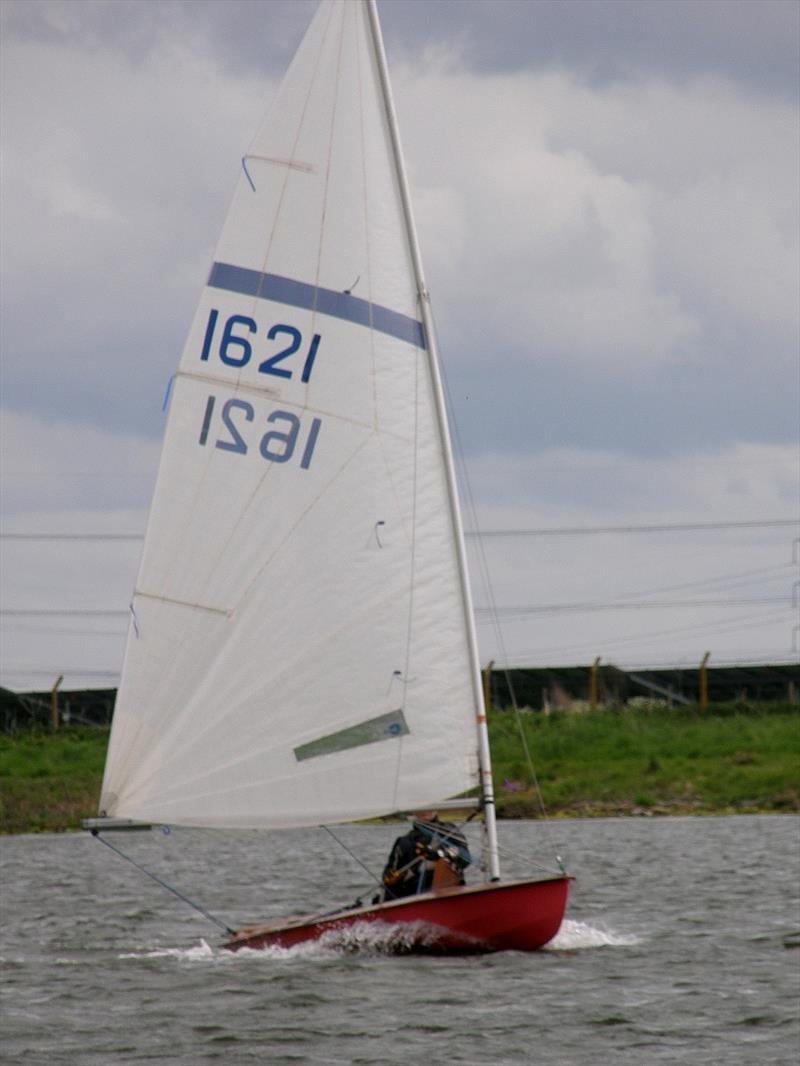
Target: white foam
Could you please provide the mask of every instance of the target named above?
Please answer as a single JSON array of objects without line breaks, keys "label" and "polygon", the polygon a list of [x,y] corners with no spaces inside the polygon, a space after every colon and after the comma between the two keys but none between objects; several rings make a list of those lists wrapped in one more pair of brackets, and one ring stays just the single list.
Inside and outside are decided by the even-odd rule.
[{"label": "white foam", "polygon": [[606,928],[594,926],[584,922],[564,919],[558,933],[546,946],[544,950],[555,951],[574,950],[587,948],[632,946],[640,943],[640,939],[633,934],[620,934]]},{"label": "white foam", "polygon": [[212,947],[204,939],[197,945],[186,948],[163,948],[119,954],[120,959],[150,959],[167,958],[191,963],[239,959],[287,961],[300,958],[324,959],[351,953],[388,955],[405,953],[414,946],[433,944],[439,932],[438,928],[415,922],[392,925],[381,923],[357,922],[343,927],[330,929],[318,938],[287,948],[272,946],[254,949],[245,947],[234,953],[221,947]]},{"label": "white foam", "polygon": [[415,947],[428,947],[435,944],[442,930],[422,922],[407,922],[395,924],[362,921],[327,930],[317,938],[299,944],[291,948],[269,947],[262,949],[240,948],[239,955],[253,955],[277,958],[329,958],[336,955],[352,953],[386,955],[403,954]]},{"label": "white foam", "polygon": [[205,961],[217,957],[220,953],[210,946],[205,940],[201,940],[199,944],[193,947],[185,948],[163,948],[147,951],[119,954],[118,959],[138,959],[171,958],[189,961]]},{"label": "white foam", "polygon": [[[243,948],[234,953],[220,947],[213,947],[202,939],[199,944],[185,948],[163,948],[120,954],[119,959],[173,959],[180,962],[198,963],[219,962],[237,959],[290,961],[300,959],[326,959],[352,953],[379,955],[403,954],[415,947],[434,945],[438,932],[437,928],[421,923],[403,923],[397,924],[358,922],[329,930],[319,937],[288,948],[273,946],[255,949]],[[642,942],[635,935],[618,933],[601,926],[565,919],[554,939],[545,946],[544,951],[571,951],[590,948],[631,946]]]}]

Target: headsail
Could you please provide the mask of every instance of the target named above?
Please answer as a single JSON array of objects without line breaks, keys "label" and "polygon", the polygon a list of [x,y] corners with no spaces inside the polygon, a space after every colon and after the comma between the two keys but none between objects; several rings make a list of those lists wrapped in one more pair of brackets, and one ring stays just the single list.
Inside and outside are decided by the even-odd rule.
[{"label": "headsail", "polygon": [[100,803],[107,815],[189,825],[257,827],[319,824],[426,806],[478,784],[474,660],[459,571],[458,534],[449,508],[445,451],[378,65],[366,4],[325,0],[312,22],[272,110],[242,163],[241,176],[175,379],[160,471],[150,515]]}]

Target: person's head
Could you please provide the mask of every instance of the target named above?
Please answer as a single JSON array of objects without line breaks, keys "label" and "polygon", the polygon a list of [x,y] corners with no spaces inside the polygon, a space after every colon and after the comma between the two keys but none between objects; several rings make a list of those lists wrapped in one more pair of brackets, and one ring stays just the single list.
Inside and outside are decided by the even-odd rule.
[{"label": "person's head", "polygon": [[423,823],[435,820],[438,816],[438,812],[435,810],[426,810],[424,811],[416,811],[413,815],[414,820]]}]

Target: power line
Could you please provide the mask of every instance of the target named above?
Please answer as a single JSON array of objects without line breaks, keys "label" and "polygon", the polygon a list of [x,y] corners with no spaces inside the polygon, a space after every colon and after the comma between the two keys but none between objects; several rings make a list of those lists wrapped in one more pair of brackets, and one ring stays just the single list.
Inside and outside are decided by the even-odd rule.
[{"label": "power line", "polygon": [[800,519],[772,519],[766,520],[660,524],[616,526],[531,528],[527,529],[502,529],[479,531],[466,531],[465,536],[473,538],[493,538],[535,536],[555,536],[578,535],[649,533],[721,530],[730,529],[790,527],[800,528]]},{"label": "power line", "polygon": [[[723,530],[730,529],[794,527],[800,528],[800,519],[767,519],[758,520],[606,526],[549,527],[520,529],[502,529],[465,531],[465,536],[472,538],[493,538],[535,536],[563,536],[609,534],[627,534]],[[0,540],[74,541],[142,541],[144,534],[128,533],[101,533],[85,532],[69,533],[35,532],[0,532]]]},{"label": "power line", "polygon": [[748,597],[733,599],[651,601],[629,603],[620,602],[598,603],[567,603],[557,604],[499,607],[494,609],[487,607],[476,607],[475,612],[479,618],[485,618],[494,612],[500,619],[522,619],[531,615],[564,612],[579,612],[642,609],[742,607],[781,604],[788,608],[792,606],[791,601],[787,596],[781,597]]},{"label": "power line", "polygon": [[43,677],[52,677],[60,673],[79,676],[103,678],[114,678],[119,677],[120,669],[112,670],[85,669],[81,667],[66,668],[60,667],[49,670],[41,669],[18,669],[11,667],[5,667],[2,672],[6,676]]},{"label": "power line", "polygon": [[70,617],[74,616],[119,617],[129,617],[129,611],[93,609],[0,609],[0,616],[9,617]]},{"label": "power line", "polygon": [[[491,607],[475,606],[475,613],[477,617],[521,618],[531,615],[564,612],[589,612],[618,610],[739,607],[770,605],[782,605],[788,608],[795,605],[787,596],[775,597],[743,597],[732,599],[644,601],[640,602],[585,602]],[[129,611],[110,609],[57,608],[51,609],[4,609],[0,610],[0,617],[78,617],[129,618]]]},{"label": "power line", "polygon": [[125,637],[126,628],[110,628],[105,624],[100,628],[79,628],[69,623],[60,626],[54,625],[39,624],[34,622],[30,625],[14,623],[14,634],[24,633],[35,635],[51,635],[72,638],[88,636],[89,637],[119,640]]},{"label": "power line", "polygon": [[[720,671],[725,669],[750,667],[754,671],[766,666],[789,667],[799,667],[798,660],[787,657],[787,651],[779,650],[765,652],[756,659],[751,656],[725,657],[718,662],[714,659],[709,665],[710,670]],[[613,662],[603,662],[607,666],[614,666],[625,672],[653,670],[697,670],[698,659],[687,658],[671,659],[647,659],[639,661],[629,659],[624,656]],[[535,660],[535,654],[527,657],[521,654],[505,665],[511,670],[556,670],[564,668],[564,663],[554,666],[552,658],[539,662]],[[583,668],[589,664],[584,660],[571,663],[573,668]]]},{"label": "power line", "polygon": [[666,593],[683,592],[690,590],[698,591],[704,589],[709,592],[717,591],[722,592],[744,585],[751,585],[755,583],[770,583],[779,580],[786,581],[786,572],[791,568],[791,564],[785,563],[772,566],[718,575],[695,581],[653,588],[624,591],[620,593],[620,599],[640,602],[642,598]]},{"label": "power line", "polygon": [[36,532],[23,532],[21,533],[0,533],[0,539],[5,540],[68,541],[139,541],[143,540],[143,534],[111,533],[58,533]]},{"label": "power line", "polygon": [[[588,637],[576,643],[545,646],[538,645],[536,655],[546,654],[551,658],[557,656],[563,660],[564,655],[590,653],[619,654],[618,649],[624,646],[648,644],[654,641],[663,642],[663,638],[677,637],[682,638],[700,636],[705,640],[705,634],[713,633],[717,636],[768,625],[780,624],[785,616],[785,611],[777,612],[772,611],[755,615],[751,614],[721,621],[697,623],[653,631],[603,637]],[[603,649],[611,649],[606,653]]]}]

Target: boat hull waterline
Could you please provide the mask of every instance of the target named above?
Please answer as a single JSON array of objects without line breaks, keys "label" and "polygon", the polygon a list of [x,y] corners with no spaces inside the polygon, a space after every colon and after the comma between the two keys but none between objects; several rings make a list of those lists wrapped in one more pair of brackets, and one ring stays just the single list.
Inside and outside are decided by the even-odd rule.
[{"label": "boat hull waterline", "polygon": [[353,944],[346,937],[356,927],[364,926],[390,934],[385,938],[388,949],[405,953],[484,953],[504,950],[535,951],[553,939],[561,925],[566,905],[570,876],[558,876],[545,879],[508,881],[455,887],[370,906],[347,909],[335,913],[299,916],[274,923],[248,926],[235,931],[221,946],[227,950],[281,948],[291,948],[304,943],[343,936],[343,943]]}]

